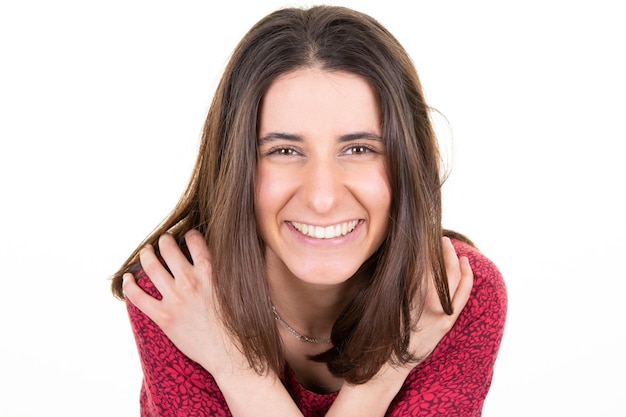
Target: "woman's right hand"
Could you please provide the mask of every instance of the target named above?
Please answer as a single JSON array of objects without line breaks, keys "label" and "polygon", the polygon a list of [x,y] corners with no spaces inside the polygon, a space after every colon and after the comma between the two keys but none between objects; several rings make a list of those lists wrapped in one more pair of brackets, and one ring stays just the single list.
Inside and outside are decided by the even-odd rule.
[{"label": "woman's right hand", "polygon": [[160,254],[165,264],[161,263],[151,246],[144,247],[140,252],[140,261],[143,269],[163,297],[160,301],[142,290],[137,284],[132,274],[124,274],[123,289],[126,298],[157,324],[174,344],[187,356],[200,364],[213,375],[218,374],[225,365],[248,368],[247,362],[222,324],[218,314],[212,283],[210,254],[203,235],[194,229],[186,233],[185,238],[192,262],[187,259],[175,240],[170,234],[161,235],[158,243]]},{"label": "woman's right hand", "polygon": [[167,267],[162,264],[150,245],[140,251],[140,261],[143,269],[162,296],[161,301],[144,292],[137,284],[132,274],[125,274],[123,288],[126,298],[155,322],[178,349],[209,372],[218,384],[233,416],[242,417],[268,417],[277,415],[303,417],[277,376],[271,370],[262,375],[252,369],[234,339],[227,331],[223,325],[216,308],[217,304],[212,285],[212,271],[209,251],[203,236],[197,231],[191,230],[184,236],[192,261],[187,259],[172,236],[167,234],[161,236],[158,243],[161,256]]}]

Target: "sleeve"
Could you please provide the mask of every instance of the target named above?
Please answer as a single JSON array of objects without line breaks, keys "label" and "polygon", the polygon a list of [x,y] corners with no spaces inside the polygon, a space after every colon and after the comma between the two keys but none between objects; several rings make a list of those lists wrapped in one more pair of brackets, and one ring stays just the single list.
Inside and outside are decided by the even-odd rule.
[{"label": "sleeve", "polygon": [[497,267],[475,249],[463,243],[453,241],[459,256],[468,256],[474,275],[474,284],[468,303],[452,329],[440,342],[429,358],[417,366],[410,374],[401,390],[392,403],[387,413],[389,417],[412,416],[440,416],[477,417],[481,416],[483,404],[491,383],[495,362],[503,334],[507,309],[507,295],[503,279]]},{"label": "sleeve", "polygon": [[[186,356],[174,345],[154,322],[131,303],[127,302],[128,313],[138,350],[143,373],[143,377],[140,395],[140,413],[142,417],[222,416],[232,417],[225,400],[211,375],[199,365]],[[140,287],[154,297],[160,299],[161,295],[144,272],[140,271],[135,276]]]}]

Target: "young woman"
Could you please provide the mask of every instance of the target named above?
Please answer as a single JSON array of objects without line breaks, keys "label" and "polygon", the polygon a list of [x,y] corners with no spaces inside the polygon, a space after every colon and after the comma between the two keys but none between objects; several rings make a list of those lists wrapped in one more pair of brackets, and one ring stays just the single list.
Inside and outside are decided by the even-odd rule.
[{"label": "young woman", "polygon": [[464,237],[441,229],[439,152],[416,71],[405,51],[386,29],[369,16],[345,8],[323,7],[278,10],[258,22],[237,46],[217,90],[205,124],[198,159],[186,193],[172,213],[127,260],[113,279],[113,293],[126,300],[144,372],[140,401],[143,416],[334,416],[479,415],[489,387],[506,315],[506,291],[498,269]]}]

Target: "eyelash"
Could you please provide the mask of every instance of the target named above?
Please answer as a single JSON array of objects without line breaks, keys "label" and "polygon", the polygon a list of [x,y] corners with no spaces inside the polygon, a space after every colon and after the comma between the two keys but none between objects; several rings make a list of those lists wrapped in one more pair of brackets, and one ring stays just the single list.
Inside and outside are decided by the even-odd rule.
[{"label": "eyelash", "polygon": [[[377,151],[374,148],[364,144],[353,144],[355,145],[351,145],[345,149],[344,153],[351,151],[350,155],[369,153],[371,152],[375,153]],[[355,149],[359,149],[359,151],[355,152],[354,151]]]},{"label": "eyelash", "polygon": [[[363,144],[352,144],[344,149],[342,153],[350,155],[358,155],[372,152],[376,154],[377,150],[370,146]],[[302,155],[302,152],[292,147],[282,146],[270,149],[267,153],[267,155],[290,156],[295,156],[293,154]]]},{"label": "eyelash", "polygon": [[267,154],[268,155],[288,156],[292,156],[295,154],[301,154],[297,149],[290,147],[281,146],[279,147],[273,148],[268,151]]}]

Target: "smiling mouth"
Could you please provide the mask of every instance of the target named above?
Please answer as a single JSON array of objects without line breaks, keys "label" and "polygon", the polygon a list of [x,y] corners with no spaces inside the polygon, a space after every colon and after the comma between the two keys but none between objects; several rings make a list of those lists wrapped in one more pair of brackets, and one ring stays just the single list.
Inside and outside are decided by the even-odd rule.
[{"label": "smiling mouth", "polygon": [[344,236],[353,231],[359,222],[359,219],[350,221],[324,227],[322,226],[317,226],[296,222],[290,222],[296,230],[307,236],[318,239],[330,239]]}]

